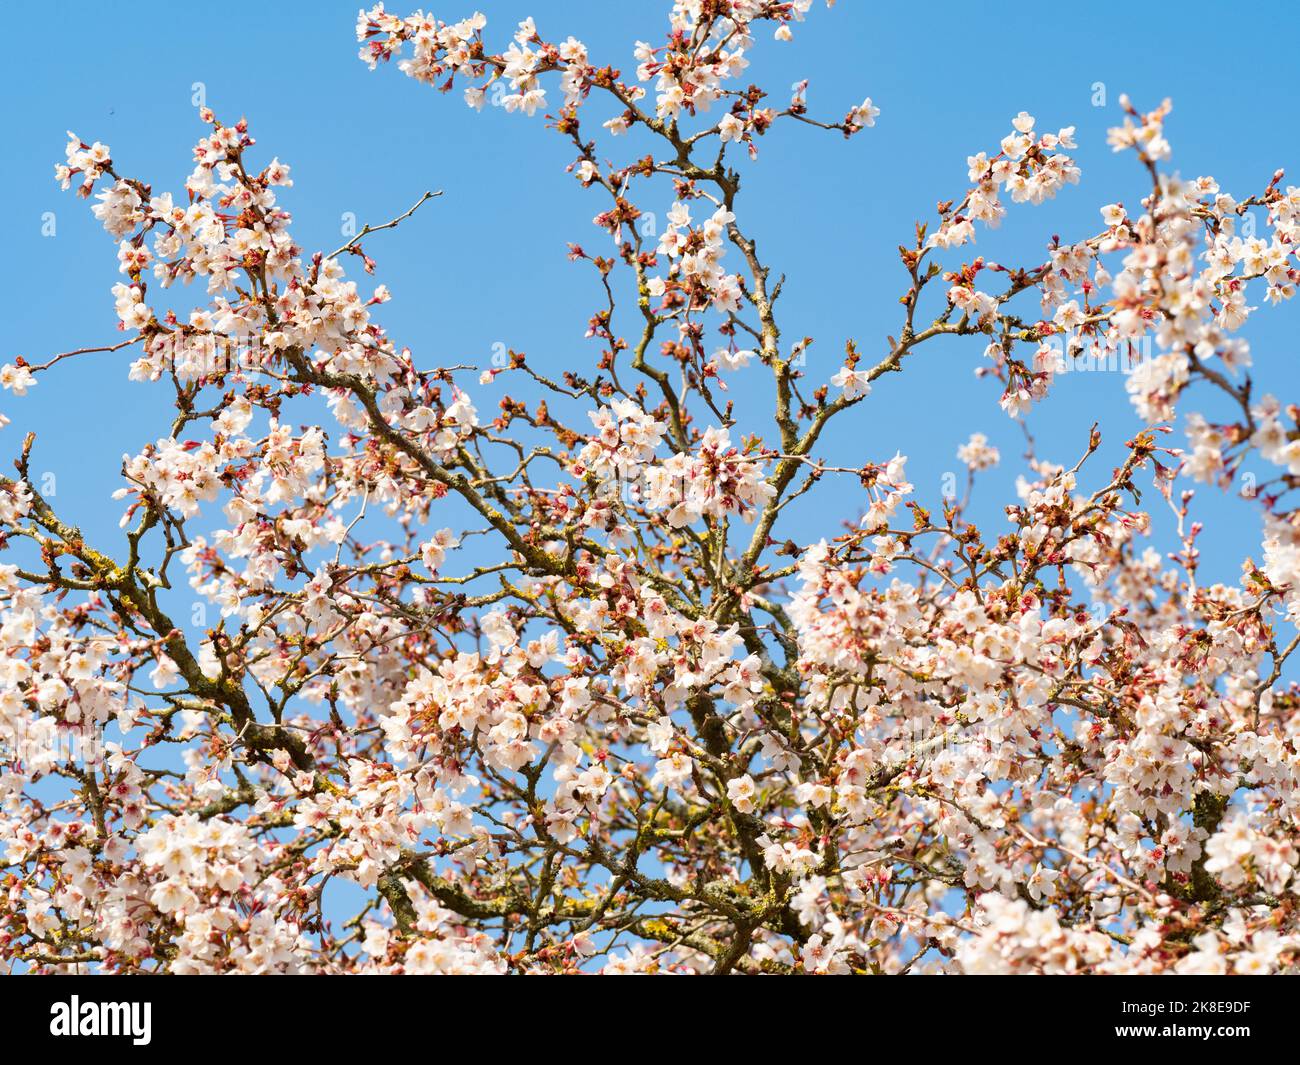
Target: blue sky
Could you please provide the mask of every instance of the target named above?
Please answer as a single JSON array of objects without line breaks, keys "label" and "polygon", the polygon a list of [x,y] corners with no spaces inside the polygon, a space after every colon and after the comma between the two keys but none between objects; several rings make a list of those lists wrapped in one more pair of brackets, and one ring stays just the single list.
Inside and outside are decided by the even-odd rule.
[{"label": "blue sky", "polygon": [[[69,129],[111,145],[119,171],[180,192],[201,127],[193,102],[196,82],[223,120],[248,116],[261,160],[276,155],[292,166],[296,186],[283,197],[305,249],[337,247],[344,213],[375,223],[399,214],[429,187],[446,193],[400,229],[366,243],[394,297],[380,319],[425,364],[488,363],[496,343],[524,351],[541,372],[592,365],[596,352],[582,332],[600,297],[590,267],[565,261],[567,240],[601,250],[605,238],[589,223],[598,201],[563,170],[572,152],[542,121],[489,108],[481,115],[387,68],[373,74],[355,58],[354,3],[231,3],[175,4],[146,21],[104,4],[65,4],[58,48],[15,48],[5,64],[7,161],[0,184],[12,211],[6,266],[10,303],[0,358],[39,361],[58,351],[116,338],[110,286],[118,278],[113,243],[81,204],[51,180]],[[819,2],[789,45],[761,39],[750,72],[781,103],[804,76],[813,114],[835,119],[868,94],[882,110],[877,126],[852,140],[790,123],[761,141],[758,163],[739,163],[745,180],[737,212],[775,272],[789,274],[779,316],[786,339],[814,336],[809,377],[829,379],[850,336],[873,362],[900,324],[902,272],[895,248],[940,201],[963,193],[966,155],[994,148],[1021,108],[1037,116],[1041,130],[1075,124],[1084,180],[1041,208],[1014,204],[1000,231],[981,230],[974,253],[1006,262],[1037,262],[1051,233],[1075,240],[1096,231],[1100,204],[1140,199],[1146,180],[1131,155],[1113,156],[1104,141],[1122,91],[1146,108],[1171,95],[1173,166],[1189,177],[1210,172],[1241,198],[1262,188],[1276,167],[1295,162],[1295,140],[1277,136],[1276,109],[1291,93],[1284,64],[1267,60],[1260,31],[1223,47],[1203,30],[1221,9],[1196,2],[1140,31],[1120,5],[1064,5],[866,4],[843,0],[830,12]],[[978,488],[975,515],[999,531],[1022,449],[1020,430],[996,407],[997,385],[975,379],[982,343],[971,339],[930,342],[826,437],[823,455],[837,462],[881,461],[902,449],[920,502],[934,505],[957,446],[974,430],[985,431],[1003,452],[1003,466]],[[35,468],[57,474],[57,506],[107,547],[116,546],[119,505],[110,501],[121,457],[166,432],[165,392],[127,383],[125,352],[65,362],[25,399],[3,396],[9,452],[30,428],[38,432]],[[597,59],[633,73],[632,43],[662,38],[668,4],[481,0],[490,45],[504,47],[519,17],[532,12],[548,39],[579,35]],[[1103,478],[1139,425],[1118,373],[1068,374],[1030,418],[1041,455],[1073,464],[1097,419],[1106,440],[1093,476]],[[1234,579],[1243,553],[1258,553],[1258,521],[1251,507],[1202,488],[1202,506],[1216,522],[1202,541],[1209,576]],[[1263,308],[1249,327],[1260,385],[1290,397],[1294,310]],[[758,366],[730,380],[745,423],[769,410],[767,378]],[[822,504],[795,515],[782,533],[811,540],[853,517]],[[468,6],[434,9],[447,20],[470,14]],[[476,394],[480,409],[491,409],[500,390]],[[640,205],[663,216],[672,198]],[[48,211],[54,213],[56,236],[43,236]],[[1101,83],[1107,106],[1093,106]]]}]

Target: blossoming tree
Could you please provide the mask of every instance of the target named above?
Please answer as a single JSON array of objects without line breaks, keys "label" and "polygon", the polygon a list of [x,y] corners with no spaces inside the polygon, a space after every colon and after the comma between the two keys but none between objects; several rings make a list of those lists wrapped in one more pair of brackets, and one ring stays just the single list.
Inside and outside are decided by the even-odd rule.
[{"label": "blossoming tree", "polygon": [[[1295,293],[1300,189],[1273,182],[1245,197],[1173,176],[1163,126],[1170,105],[1125,114],[1110,143],[1135,158],[1139,205],[1102,204],[1098,225],[1018,266],[974,256],[977,231],[1078,181],[1071,129],[1045,133],[1022,111],[1001,143],[969,159],[969,180],[900,246],[898,323],[880,350],[847,343],[841,366],[819,367],[781,333],[781,282],[757,247],[734,160],[795,122],[853,138],[877,120],[870,98],[838,118],[811,116],[801,88],[779,103],[744,78],[756,40],[789,38],[812,0],[675,0],[662,44],[639,43],[627,74],[525,21],[498,52],[481,14],[454,24],[373,9],[358,19],[362,60],[553,126],[594,202],[602,256],[570,246],[592,273],[594,364],[549,376],[515,353],[492,367],[442,366],[389,336],[348,268],[374,273],[369,227],[332,253],[299,248],[280,200],[290,169],[209,111],[184,191],[157,192],[101,143],[72,138],[57,177],[87,199],[118,247],[120,344],[4,365],[0,382],[16,398],[92,351],[124,352],[132,380],[167,382],[176,400],[149,444],[122,464],[120,541],[93,544],[56,512],[30,474],[31,434],[0,484],[0,827],[4,838],[0,954],[21,969],[196,972],[1260,972],[1285,968],[1300,950],[1294,891],[1300,787],[1300,693],[1282,677],[1300,619],[1300,521],[1288,495],[1300,475],[1298,408],[1252,392],[1243,329],[1258,298],[1280,304]],[[967,337],[1014,418],[1047,393],[1065,360],[1093,345],[1128,359],[1144,337],[1155,347],[1127,379],[1134,405],[1153,428],[1129,441],[1119,468],[1098,469],[1095,425],[1061,465],[1033,457],[1000,535],[975,527],[963,503],[913,492],[901,453],[849,468],[823,457],[823,433],[940,337]],[[1260,490],[1264,545],[1244,544],[1238,584],[1201,583],[1190,481],[1226,484],[1249,456],[1277,471]],[[792,501],[827,490],[839,512],[819,542],[793,543],[781,526]],[[764,382],[766,433],[743,437],[725,390],[741,374]],[[1161,435],[1187,397],[1223,393],[1236,415],[1223,424],[1187,412],[1189,448]],[[1148,506],[1178,531],[1182,550],[1166,558],[1150,546]],[[972,475],[999,460],[979,433],[959,453]],[[172,619],[197,594],[217,621],[199,632]],[[647,236],[637,202],[671,205],[663,232]],[[363,902],[344,913],[326,900],[343,880]],[[658,148],[610,161],[629,131]],[[1248,208],[1268,217],[1263,235],[1238,232]],[[179,282],[200,293],[196,309],[174,309]]]}]

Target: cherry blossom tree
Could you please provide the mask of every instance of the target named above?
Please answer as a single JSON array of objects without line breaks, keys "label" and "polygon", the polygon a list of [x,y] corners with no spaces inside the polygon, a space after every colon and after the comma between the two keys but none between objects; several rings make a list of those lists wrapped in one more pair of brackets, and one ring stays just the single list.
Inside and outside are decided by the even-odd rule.
[{"label": "cherry blossom tree", "polygon": [[[0,822],[4,843],[0,954],[18,970],[313,972],[1049,973],[1276,972],[1300,954],[1296,888],[1300,691],[1283,676],[1300,620],[1300,411],[1252,388],[1244,327],[1257,308],[1295,295],[1300,189],[1273,181],[1241,197],[1172,170],[1166,103],[1144,113],[1125,100],[1110,146],[1135,160],[1131,205],[1101,204],[1097,225],[1016,266],[974,255],[978,232],[1077,183],[1072,127],[1048,133],[1022,111],[1003,140],[969,159],[969,182],[901,238],[894,335],[819,363],[781,330],[782,268],[760,255],[736,157],[777,150],[790,123],[867,138],[880,113],[869,97],[837,117],[811,115],[802,88],[780,101],[746,80],[750,51],[792,38],[812,0],[674,0],[660,44],[638,43],[628,72],[524,21],[501,48],[482,15],[451,23],[374,8],[358,18],[361,60],[549,124],[595,206],[595,234],[569,250],[593,296],[590,366],[548,375],[515,351],[493,367],[443,366],[384,331],[371,235],[401,225],[436,194],[328,252],[299,248],[282,202],[291,169],[209,111],[184,190],[158,191],[103,145],[72,135],[57,179],[85,199],[118,246],[120,342],[2,367],[12,418],[32,386],[68,388],[67,360],[121,356],[133,381],[164,383],[175,403],[120,474],[121,538],[92,545],[40,492],[29,465],[40,441],[8,435],[17,473],[0,478]],[[879,399],[934,337],[960,338],[1002,393],[988,392],[989,417],[1021,417],[1084,350],[1135,361],[1126,386],[1148,429],[1127,442],[1118,468],[1098,468],[1102,429],[1080,425],[1077,451],[1054,462],[1031,453],[1000,533],[976,528],[964,501],[914,491],[901,452],[851,468],[823,456],[828,424]],[[1226,491],[1247,457],[1276,471],[1257,491],[1264,539],[1242,545],[1236,584],[1200,581],[1193,482]],[[726,384],[743,375],[768,398],[764,434],[743,435]],[[820,492],[830,522],[816,543],[789,539],[787,507]],[[1189,446],[1168,435],[1179,409],[1199,395],[1229,406],[1226,421],[1183,411]],[[958,453],[972,480],[1001,457],[978,432]],[[198,631],[174,620],[196,595],[216,622]],[[1166,557],[1149,540],[1162,522],[1182,546]],[[1249,208],[1267,216],[1261,235],[1238,232]],[[638,223],[649,207],[668,214],[660,234]]]}]

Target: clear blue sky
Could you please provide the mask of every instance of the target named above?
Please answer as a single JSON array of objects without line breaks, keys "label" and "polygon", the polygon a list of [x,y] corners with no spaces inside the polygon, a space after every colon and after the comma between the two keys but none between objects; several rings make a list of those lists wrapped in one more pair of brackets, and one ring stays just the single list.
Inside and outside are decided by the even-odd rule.
[{"label": "clear blue sky", "polygon": [[[355,3],[228,3],[125,8],[103,3],[61,4],[42,37],[12,48],[4,64],[6,161],[0,182],[10,213],[5,271],[9,296],[0,362],[20,353],[37,362],[63,349],[115,339],[110,285],[118,279],[113,243],[81,204],[51,180],[68,131],[110,143],[119,170],[179,193],[201,125],[191,101],[196,81],[224,120],[247,115],[260,152],[292,164],[295,187],[284,196],[304,248],[334,248],[344,211],[375,223],[401,212],[427,187],[446,191],[406,226],[367,243],[395,297],[381,319],[423,364],[486,363],[496,342],[523,350],[542,371],[590,365],[595,349],[581,336],[597,298],[590,270],[565,262],[566,240],[600,248],[594,197],[563,172],[572,151],[540,121],[489,108],[481,115],[388,69],[372,74],[355,57]],[[1103,140],[1122,90],[1144,107],[1172,95],[1174,164],[1187,177],[1210,172],[1239,197],[1261,189],[1276,167],[1298,163],[1289,68],[1269,46],[1295,37],[1296,11],[1285,4],[1243,31],[1223,28],[1221,5],[1198,2],[1147,15],[1130,5],[871,4],[842,0],[833,11],[818,2],[791,44],[761,40],[752,72],[782,102],[793,82],[809,76],[812,112],[836,119],[868,94],[882,110],[878,124],[853,140],[792,124],[763,140],[758,164],[745,163],[740,212],[775,271],[790,274],[780,316],[786,338],[815,337],[810,374],[831,376],[849,336],[874,360],[899,326],[897,244],[942,200],[963,192],[966,155],[994,148],[1021,108],[1038,116],[1040,129],[1076,124],[1083,181],[1044,207],[1012,206],[1001,231],[981,231],[976,251],[994,259],[1037,261],[1051,233],[1074,240],[1096,230],[1100,204],[1139,199],[1145,179],[1131,156],[1113,156]],[[907,452],[918,501],[934,505],[958,444],[981,429],[1003,450],[1003,468],[985,481],[977,514],[999,531],[1022,449],[1019,431],[996,407],[996,385],[973,378],[982,344],[972,340],[930,344],[827,438],[826,455],[853,464]],[[64,363],[25,399],[0,398],[14,424],[0,433],[0,451],[15,454],[24,431],[39,431],[35,467],[57,473],[58,507],[102,543],[115,548],[120,505],[110,501],[121,456],[166,432],[166,392],[127,383],[125,353]],[[662,38],[668,3],[477,1],[489,17],[488,40],[503,48],[518,18],[531,12],[550,40],[573,33],[631,78],[633,40]],[[1092,421],[1100,419],[1107,443],[1093,474],[1103,476],[1138,426],[1119,374],[1069,374],[1031,420],[1043,456],[1073,463]],[[1203,541],[1209,575],[1233,580],[1243,553],[1258,553],[1258,521],[1250,507],[1201,489],[1202,511],[1218,523]],[[1261,385],[1294,399],[1294,311],[1263,308],[1249,329]],[[835,532],[840,513],[824,505],[783,532],[808,537]],[[746,410],[767,409],[760,367],[731,392]],[[42,237],[42,215],[53,211],[58,235]],[[436,9],[447,20],[470,14],[469,5]],[[1097,82],[1105,83],[1108,107],[1091,105]]]}]

